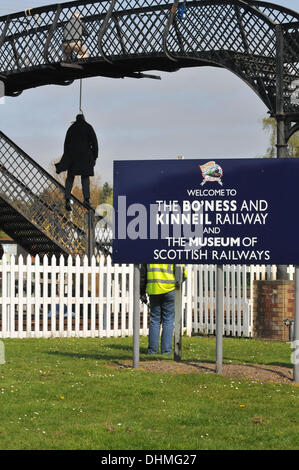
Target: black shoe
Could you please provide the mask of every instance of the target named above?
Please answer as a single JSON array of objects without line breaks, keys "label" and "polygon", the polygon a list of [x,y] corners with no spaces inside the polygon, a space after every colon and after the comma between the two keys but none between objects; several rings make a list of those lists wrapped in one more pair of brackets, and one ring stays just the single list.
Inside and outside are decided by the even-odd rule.
[{"label": "black shoe", "polygon": [[71,211],[72,209],[71,205],[70,200],[66,200],[65,204],[65,208],[67,211]]}]

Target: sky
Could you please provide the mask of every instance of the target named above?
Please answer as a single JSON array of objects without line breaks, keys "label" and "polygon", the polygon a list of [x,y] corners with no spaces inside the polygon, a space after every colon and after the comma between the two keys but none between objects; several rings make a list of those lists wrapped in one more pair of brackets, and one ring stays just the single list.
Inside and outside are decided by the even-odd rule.
[{"label": "sky", "polygon": [[[155,72],[163,80],[139,79],[112,79],[100,77],[85,79],[83,83],[83,97],[82,106],[86,119],[94,128],[99,140],[99,157],[95,168],[96,174],[100,175],[102,184],[106,181],[113,184],[113,160],[150,159],[173,159],[180,155],[186,158],[206,159],[219,158],[252,158],[265,154],[269,141],[269,136],[262,128],[262,119],[267,116],[267,108],[256,94],[243,82],[229,71],[210,67],[200,67],[181,70],[173,73]],[[26,91],[17,98],[6,97],[5,104],[0,106],[1,130],[44,168],[49,171],[52,160],[62,157],[64,139],[67,130],[79,110],[79,81],[67,87],[49,85]],[[0,16],[10,13],[45,5],[64,3],[50,0],[0,0]],[[279,0],[274,2],[298,11],[298,0]]]}]

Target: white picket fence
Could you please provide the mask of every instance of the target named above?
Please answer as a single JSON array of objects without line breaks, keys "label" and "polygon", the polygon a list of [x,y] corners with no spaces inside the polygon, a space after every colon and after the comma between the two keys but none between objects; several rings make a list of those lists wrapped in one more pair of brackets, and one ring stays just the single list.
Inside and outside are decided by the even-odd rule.
[{"label": "white picket fence", "polygon": [[[82,261],[78,256],[74,261],[70,256],[66,263],[62,256],[57,264],[56,257],[49,259],[45,256],[42,260],[37,256],[33,262],[29,255],[25,261],[21,255],[17,260],[13,255],[9,260],[4,256],[0,265],[0,338],[49,337],[68,337],[72,336],[93,337],[129,336],[133,334],[133,265],[122,265],[112,264],[111,259],[102,257],[98,262],[93,258],[90,266],[86,256]],[[272,266],[224,266],[225,281],[224,298],[224,335],[252,337],[252,291],[254,279],[276,279],[276,268]],[[211,265],[187,265],[188,277],[184,284],[183,295],[183,315],[182,322],[183,330],[187,335],[196,334],[215,334],[215,289],[216,267]],[[141,319],[140,326],[140,335],[147,335],[149,314],[147,306],[140,304]],[[293,278],[294,268],[290,265],[289,270],[290,279]]]}]

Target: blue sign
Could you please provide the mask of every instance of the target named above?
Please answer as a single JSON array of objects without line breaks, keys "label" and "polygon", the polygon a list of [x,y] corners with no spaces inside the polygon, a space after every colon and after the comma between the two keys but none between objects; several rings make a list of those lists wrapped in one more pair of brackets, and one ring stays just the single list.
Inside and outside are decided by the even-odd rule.
[{"label": "blue sign", "polygon": [[115,215],[113,249],[113,262],[118,263],[178,263],[211,264],[299,264],[299,225],[297,205],[299,198],[299,160],[290,158],[278,159],[257,159],[186,160],[114,161],[114,205]]}]

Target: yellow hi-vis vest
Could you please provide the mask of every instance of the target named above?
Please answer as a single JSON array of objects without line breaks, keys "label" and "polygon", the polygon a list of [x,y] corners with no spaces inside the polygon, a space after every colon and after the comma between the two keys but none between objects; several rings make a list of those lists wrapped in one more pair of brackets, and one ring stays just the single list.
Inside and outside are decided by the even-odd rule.
[{"label": "yellow hi-vis vest", "polygon": [[[150,295],[156,295],[166,293],[171,291],[175,289],[175,264],[147,264],[147,293]],[[184,278],[187,278],[187,271],[184,267]]]},{"label": "yellow hi-vis vest", "polygon": [[171,291],[175,289],[175,272],[173,264],[147,264],[147,293],[150,295],[156,295],[166,293]]}]

